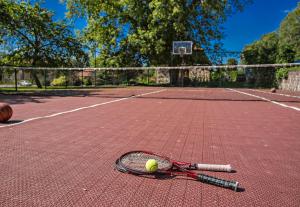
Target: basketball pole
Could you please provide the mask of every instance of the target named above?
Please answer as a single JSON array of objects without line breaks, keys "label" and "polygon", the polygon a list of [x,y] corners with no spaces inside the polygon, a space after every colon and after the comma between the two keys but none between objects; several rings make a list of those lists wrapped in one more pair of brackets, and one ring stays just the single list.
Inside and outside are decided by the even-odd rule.
[{"label": "basketball pole", "polygon": [[17,80],[18,82],[17,75],[17,70],[15,67],[14,71],[15,79],[15,89],[16,93],[18,91],[18,87]]},{"label": "basketball pole", "polygon": [[[181,83],[181,87],[185,86],[184,85],[184,78],[183,71],[179,71],[180,79]],[[181,66],[184,66],[185,64],[184,59],[184,55],[183,51],[180,51],[180,56],[182,60]]]},{"label": "basketball pole", "polygon": [[[94,87],[97,87],[97,70],[95,70],[94,73]],[[96,55],[97,50],[96,52],[96,48],[95,46],[94,53],[94,65],[95,69],[97,66],[97,62],[96,58],[97,54]]]}]

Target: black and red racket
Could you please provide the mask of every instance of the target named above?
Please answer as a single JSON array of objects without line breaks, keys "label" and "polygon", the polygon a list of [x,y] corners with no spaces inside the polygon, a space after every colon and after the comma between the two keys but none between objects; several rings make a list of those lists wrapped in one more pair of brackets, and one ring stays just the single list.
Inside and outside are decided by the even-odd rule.
[{"label": "black and red racket", "polygon": [[[143,151],[132,151],[124,154],[116,161],[116,166],[119,171],[130,173],[138,175],[149,175],[162,174],[174,176],[185,176],[193,178],[204,183],[215,185],[220,187],[227,188],[237,191],[239,182],[234,181],[229,181],[209,176],[204,174],[199,174],[189,170],[198,169],[199,164],[192,164],[190,163],[173,161],[167,157],[156,154],[151,152]],[[154,173],[146,171],[145,164],[150,159],[155,159],[158,164],[158,169]],[[215,168],[209,164],[205,164],[205,169],[208,170],[214,169],[216,171],[222,169],[221,165],[216,165]]]}]

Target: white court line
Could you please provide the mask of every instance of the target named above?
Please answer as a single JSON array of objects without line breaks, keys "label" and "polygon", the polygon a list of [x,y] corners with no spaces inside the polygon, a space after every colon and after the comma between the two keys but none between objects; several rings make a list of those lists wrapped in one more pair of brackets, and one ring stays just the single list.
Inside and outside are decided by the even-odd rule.
[{"label": "white court line", "polygon": [[37,117],[31,118],[24,120],[21,122],[16,123],[7,125],[4,125],[0,126],[0,128],[10,127],[23,124],[29,122],[36,120],[50,118],[65,114],[71,113],[82,110],[96,107],[108,104],[122,101],[136,97],[144,96],[148,95],[162,92],[166,90],[167,89],[161,89],[163,90],[155,91],[151,92],[142,94],[135,95],[128,97],[119,99],[106,102],[101,103],[88,106],[78,108],[66,111],[56,113],[49,115]]},{"label": "white court line", "polygon": [[270,94],[275,95],[285,96],[288,97],[299,98],[300,100],[300,96],[296,96],[287,94],[275,93],[268,92],[259,90],[251,89],[247,89],[249,90],[258,92]]},{"label": "white court line", "polygon": [[169,91],[173,91],[177,92],[175,91],[186,92],[199,92],[208,91],[204,89],[184,89],[170,88]]},{"label": "white court line", "polygon": [[250,96],[261,99],[262,100],[264,100],[270,102],[274,104],[276,104],[283,107],[293,109],[297,111],[300,111],[300,108],[292,106],[291,106],[284,104],[274,101],[271,100],[263,97],[259,96],[244,92],[229,88],[226,89],[239,93]]}]

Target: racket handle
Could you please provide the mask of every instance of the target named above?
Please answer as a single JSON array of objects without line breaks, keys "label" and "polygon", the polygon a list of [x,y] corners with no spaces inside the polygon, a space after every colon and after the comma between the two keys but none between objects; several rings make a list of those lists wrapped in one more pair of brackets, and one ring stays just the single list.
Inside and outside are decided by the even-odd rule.
[{"label": "racket handle", "polygon": [[239,183],[235,181],[229,181],[225,180],[210,176],[203,174],[198,174],[197,179],[202,182],[218,186],[220,187],[232,189],[232,190],[237,191],[238,189],[238,185]]},{"label": "racket handle", "polygon": [[197,169],[200,170],[215,171],[231,172],[232,170],[232,168],[230,164],[226,165],[210,164],[195,164]]}]

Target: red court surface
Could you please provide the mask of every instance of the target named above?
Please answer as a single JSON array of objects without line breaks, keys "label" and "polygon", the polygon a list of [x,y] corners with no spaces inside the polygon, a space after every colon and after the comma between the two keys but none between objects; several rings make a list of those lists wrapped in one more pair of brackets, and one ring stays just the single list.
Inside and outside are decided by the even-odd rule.
[{"label": "red court surface", "polygon": [[[292,100],[269,100],[271,95],[243,89],[171,88],[156,88],[104,89],[48,96],[40,95],[0,95],[1,102],[9,102],[15,111],[10,123],[0,125],[0,206],[300,206],[300,108],[296,98]],[[204,173],[226,179],[238,181],[243,189],[238,192],[213,186],[182,177],[167,179],[153,179],[120,173],[114,169],[114,162],[122,153],[138,149],[147,150],[160,153],[177,160],[217,164],[232,164],[236,173],[206,172]],[[267,98],[263,100],[244,93]]]}]

